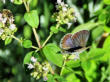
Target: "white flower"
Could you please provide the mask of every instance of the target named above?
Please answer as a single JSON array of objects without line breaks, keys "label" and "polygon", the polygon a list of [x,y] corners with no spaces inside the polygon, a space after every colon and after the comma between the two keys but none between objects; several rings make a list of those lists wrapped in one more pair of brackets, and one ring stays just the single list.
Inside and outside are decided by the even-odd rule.
[{"label": "white flower", "polygon": [[45,71],[48,71],[48,67],[43,67],[44,72]]},{"label": "white flower", "polygon": [[67,7],[63,6],[65,7],[62,7],[62,9],[64,12],[67,11]]},{"label": "white flower", "polygon": [[31,64],[30,65],[29,63],[27,68],[29,69],[33,69],[35,67]]},{"label": "white flower", "polygon": [[15,0],[11,0],[9,1],[13,3],[14,1]]},{"label": "white flower", "polygon": [[2,23],[5,24],[7,20],[7,18],[2,18]]},{"label": "white flower", "polygon": [[69,29],[71,27],[72,23],[68,22],[70,23],[67,23],[68,27],[67,28]]},{"label": "white flower", "polygon": [[47,76],[43,77],[43,81],[47,81],[49,79],[46,77]]},{"label": "white flower", "polygon": [[0,37],[3,33],[4,31],[1,27],[0,30]]},{"label": "white flower", "polygon": [[61,4],[61,0],[57,0],[57,3],[60,4]]},{"label": "white flower", "polygon": [[9,20],[10,24],[13,23],[14,19],[15,18],[10,18]]},{"label": "white flower", "polygon": [[0,13],[0,20],[2,17],[2,13]]},{"label": "white flower", "polygon": [[73,54],[75,55],[74,60],[77,61],[75,60],[80,59],[79,54],[81,53],[79,52],[74,52]]},{"label": "white flower", "polygon": [[31,60],[34,64],[37,60],[33,55],[31,58]]},{"label": "white flower", "polygon": [[5,4],[7,2],[4,0],[1,1]]},{"label": "white flower", "polygon": [[14,31],[16,27],[15,24],[11,24],[9,27],[9,29],[13,31],[13,29]]}]

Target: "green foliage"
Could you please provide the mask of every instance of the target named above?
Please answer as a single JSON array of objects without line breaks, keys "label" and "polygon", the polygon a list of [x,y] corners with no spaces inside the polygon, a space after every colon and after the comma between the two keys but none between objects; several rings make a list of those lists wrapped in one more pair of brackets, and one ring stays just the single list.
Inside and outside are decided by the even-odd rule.
[{"label": "green foliage", "polygon": [[25,13],[24,18],[27,23],[33,28],[38,28],[39,23],[39,19],[37,10],[32,10],[32,11]]},{"label": "green foliage", "polygon": [[56,82],[56,80],[59,82],[67,82],[66,79],[65,79],[62,77],[58,75],[57,74],[53,75],[48,74],[48,81],[46,82]]},{"label": "green foliage", "polygon": [[104,0],[104,3],[108,5],[110,5],[110,1],[108,0]]},{"label": "green foliage", "polygon": [[[48,78],[47,82],[96,82],[94,81],[103,82],[109,82],[110,80],[110,34],[109,36],[110,30],[110,1],[108,0],[95,0],[97,1],[91,0],[86,1],[82,0],[65,0],[65,3],[69,5],[68,7],[72,7],[73,8],[73,12],[65,16],[64,14],[70,13],[68,12],[59,12],[58,9],[55,9],[56,5],[50,0],[24,0],[26,3],[27,7],[29,7],[28,13],[23,3],[23,0],[15,0],[14,0],[13,4],[10,0],[5,0],[6,2],[4,5],[1,0],[0,1],[0,14],[3,9],[4,8],[9,9],[13,14],[15,21],[16,27],[18,28],[18,32],[14,35],[15,37],[14,39],[18,40],[18,42],[14,40],[12,44],[12,39],[8,36],[6,37],[4,45],[2,41],[0,41],[0,82],[9,82],[7,81],[14,82],[43,82],[43,80],[47,72],[39,72],[43,74],[42,78],[41,75],[36,73],[36,71],[41,70],[40,66],[44,66],[46,64],[41,64],[45,61],[47,61],[50,66],[49,70],[48,68],[49,73],[47,74],[47,78]],[[87,46],[91,46],[90,48],[79,55],[80,57],[81,58],[75,61],[73,59],[69,60],[64,60],[65,55],[61,53],[62,51],[59,47],[58,43],[59,44],[61,39],[64,35],[68,33],[72,33],[72,34],[77,32],[81,30],[88,30],[90,31],[90,35],[89,40],[87,44]],[[39,66],[38,70],[29,69],[27,67],[25,72],[24,69],[25,65],[32,64],[31,57],[33,57],[37,58],[38,63],[37,63],[36,67]],[[71,22],[75,24],[71,24],[73,25],[68,29],[66,25],[62,25],[66,22],[64,21],[69,22],[67,21],[69,20],[62,20],[68,18],[67,16],[71,19],[72,19],[73,14],[77,19],[75,23],[72,21],[68,21]],[[32,28],[34,28],[38,29],[36,31],[40,41],[41,47],[37,46],[37,45]],[[30,76],[32,71],[34,71],[36,76],[40,77],[38,80],[34,79]],[[6,26],[2,23],[1,22],[1,17],[0,20],[0,28],[5,28],[9,27],[9,22],[7,22],[7,26]],[[52,18],[53,14],[57,13],[56,12],[60,14],[56,16],[58,20]],[[56,27],[58,23],[57,21],[61,22],[63,24],[58,26],[58,28],[56,28]],[[45,44],[45,46],[41,46],[47,40],[48,44]],[[6,34],[9,32],[4,32],[2,38],[5,38],[4,34]],[[49,34],[54,34],[50,36],[51,38],[47,39]],[[63,9],[59,7],[60,11],[61,10]],[[8,14],[9,17],[12,14]],[[28,48],[29,49],[24,49],[24,48]],[[52,71],[53,68],[54,74]],[[57,0],[54,2],[55,3],[56,3]],[[59,16],[61,17],[63,18],[59,18]],[[34,62],[33,65],[35,65]],[[3,46],[6,45],[8,46]],[[64,64],[65,61],[65,66]],[[62,75],[61,73],[62,70]]]},{"label": "green foliage", "polygon": [[7,37],[5,41],[5,45],[7,45],[11,43],[12,42],[12,38],[8,37]]},{"label": "green foliage", "polygon": [[31,40],[24,40],[22,44],[23,44],[24,48],[29,48],[33,45],[32,44]]},{"label": "green foliage", "polygon": [[26,25],[27,26],[24,26],[23,32],[25,39],[30,39],[32,34],[32,30],[30,26]]},{"label": "green foliage", "polygon": [[30,60],[34,52],[32,51],[30,52],[29,52],[25,55],[24,59],[23,64],[29,64],[31,61]]},{"label": "green foliage", "polygon": [[21,5],[23,2],[23,0],[14,0],[14,4],[19,5]]},{"label": "green foliage", "polygon": [[66,65],[67,66],[71,68],[75,68],[80,67],[80,61],[78,61],[80,60],[76,61],[71,60],[67,62]]},{"label": "green foliage", "polygon": [[100,25],[104,25],[103,24],[102,22],[93,23],[95,22],[89,22],[82,24],[76,27],[72,32],[73,33],[77,32],[81,30],[91,30]]},{"label": "green foliage", "polygon": [[66,77],[67,82],[80,82],[80,80],[72,73],[70,74]]},{"label": "green foliage", "polygon": [[52,27],[50,29],[52,33],[58,33],[58,29],[54,26],[50,26]]},{"label": "green foliage", "polygon": [[47,59],[54,64],[60,67],[61,67],[63,63],[63,59],[62,54],[57,53],[60,51],[60,48],[56,46],[58,45],[53,44],[49,44],[47,45],[43,48],[43,52]]}]

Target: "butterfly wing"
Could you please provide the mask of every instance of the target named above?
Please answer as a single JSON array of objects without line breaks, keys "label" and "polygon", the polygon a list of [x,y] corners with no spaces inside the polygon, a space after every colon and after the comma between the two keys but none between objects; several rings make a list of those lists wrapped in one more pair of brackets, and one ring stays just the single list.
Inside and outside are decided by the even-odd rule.
[{"label": "butterfly wing", "polygon": [[84,30],[80,31],[71,36],[73,42],[74,48],[77,47],[85,47],[89,37],[89,31],[87,30]]},{"label": "butterfly wing", "polygon": [[60,47],[65,50],[69,49],[73,47],[73,43],[71,38],[72,34],[66,34],[62,39],[60,43]]}]

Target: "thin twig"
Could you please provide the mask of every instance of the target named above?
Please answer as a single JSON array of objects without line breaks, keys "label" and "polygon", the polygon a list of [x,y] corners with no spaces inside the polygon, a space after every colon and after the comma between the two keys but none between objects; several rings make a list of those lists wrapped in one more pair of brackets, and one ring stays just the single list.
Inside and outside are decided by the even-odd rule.
[{"label": "thin twig", "polygon": [[43,44],[42,47],[44,47],[53,34],[52,32],[47,38]]},{"label": "thin twig", "polygon": [[49,63],[49,68],[51,73],[54,74],[54,71],[51,65]]},{"label": "thin twig", "polygon": [[18,41],[18,42],[22,43],[22,41],[18,38],[13,35],[11,37]]},{"label": "thin twig", "polygon": [[[42,46],[43,48],[51,37],[52,37],[53,33],[50,33],[50,34],[45,41]],[[57,30],[60,25],[59,22],[56,27]]]},{"label": "thin twig", "polygon": [[[35,36],[35,38],[39,47],[40,49],[41,47],[39,37],[35,29],[36,28],[32,28]],[[26,4],[25,0],[24,3],[27,13],[28,11],[29,13],[29,3]]]},{"label": "thin twig", "polygon": [[27,6],[26,2],[23,0],[25,7],[27,12],[29,12],[29,5]]},{"label": "thin twig", "polygon": [[39,48],[41,48],[42,47],[40,43],[39,37],[35,29],[36,28],[32,28],[35,36],[35,38],[38,44]]},{"label": "thin twig", "polygon": [[67,58],[67,54],[66,56],[65,54],[64,61],[60,74],[60,77],[63,73],[63,69],[64,70]]},{"label": "thin twig", "polygon": [[31,48],[38,50],[39,48],[32,45]]},{"label": "thin twig", "polygon": [[[13,35],[11,37],[18,41],[18,42],[22,44],[22,41],[18,38]],[[31,48],[38,50],[39,48],[32,45]]]}]

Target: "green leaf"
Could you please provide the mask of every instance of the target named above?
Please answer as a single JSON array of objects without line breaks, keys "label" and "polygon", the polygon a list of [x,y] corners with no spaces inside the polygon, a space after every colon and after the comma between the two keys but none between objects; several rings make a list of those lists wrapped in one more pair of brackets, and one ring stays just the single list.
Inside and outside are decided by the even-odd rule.
[{"label": "green leaf", "polygon": [[103,11],[102,10],[102,14],[99,15],[98,19],[101,21],[105,21],[107,16],[105,12]]},{"label": "green leaf", "polygon": [[106,51],[110,51],[110,36],[108,36],[105,41],[103,47],[104,50]]},{"label": "green leaf", "polygon": [[100,48],[94,48],[93,50],[92,48],[88,54],[88,60],[101,60],[99,59],[103,57],[105,53],[104,49]]},{"label": "green leaf", "polygon": [[48,79],[47,82],[55,82],[53,75],[49,74],[47,75]]},{"label": "green leaf", "polygon": [[95,61],[83,61],[81,64],[81,66],[85,73],[84,73],[86,78],[88,81],[89,82],[93,82],[94,78],[95,80],[97,76],[96,70],[97,68],[97,65]]},{"label": "green leaf", "polygon": [[51,26],[50,30],[52,31],[50,32],[56,33],[54,34],[58,33],[58,28],[57,30],[55,26]]},{"label": "green leaf", "polygon": [[7,39],[6,37],[5,44],[6,45],[7,45],[11,43],[12,42],[12,38],[8,37]]},{"label": "green leaf", "polygon": [[110,0],[104,0],[104,2],[106,5],[110,5]]},{"label": "green leaf", "polygon": [[66,32],[66,29],[62,27],[59,27],[59,31],[64,32]]},{"label": "green leaf", "polygon": [[103,26],[104,28],[103,24],[102,26],[98,26],[97,28],[93,29],[92,34],[92,39],[95,40],[100,36],[101,36],[104,31],[104,30]]},{"label": "green leaf", "polygon": [[71,60],[67,62],[66,65],[67,66],[71,68],[75,68],[80,66],[80,61],[79,60],[75,61],[73,60]]},{"label": "green leaf", "polygon": [[65,78],[56,74],[54,75],[54,79],[58,81],[59,82],[67,82]]},{"label": "green leaf", "polygon": [[14,4],[19,5],[21,5],[23,2],[23,0],[14,0]]},{"label": "green leaf", "polygon": [[24,36],[26,39],[30,39],[32,34],[32,30],[30,26],[29,25],[25,25],[23,31]]},{"label": "green leaf", "polygon": [[38,28],[39,23],[39,19],[38,15],[37,10],[32,10],[32,11],[25,13],[24,18],[27,23],[32,27],[34,28]]},{"label": "green leaf", "polygon": [[61,49],[54,44],[49,44],[47,45],[43,48],[43,52],[47,59],[54,64],[55,64],[60,67],[61,67],[63,63],[63,59],[62,54],[58,54],[58,53],[60,50]]},{"label": "green leaf", "polygon": [[23,43],[24,48],[30,48],[32,46],[32,42],[29,40],[24,40]]},{"label": "green leaf", "polygon": [[32,9],[36,7],[38,3],[38,0],[32,0],[30,4],[30,8]]},{"label": "green leaf", "polygon": [[106,25],[104,25],[104,31],[110,33],[110,27],[109,27]]},{"label": "green leaf", "polygon": [[75,28],[72,32],[73,33],[77,32],[81,30],[91,30],[96,27],[100,25],[104,25],[103,24],[102,22],[93,23],[95,22],[88,22],[84,24],[82,24],[80,25]]},{"label": "green leaf", "polygon": [[28,64],[32,61],[30,61],[32,56],[34,52],[32,51],[28,53],[27,53],[25,57],[24,58],[23,64]]},{"label": "green leaf", "polygon": [[80,79],[77,78],[74,73],[69,74],[66,78],[67,82],[80,82]]}]

